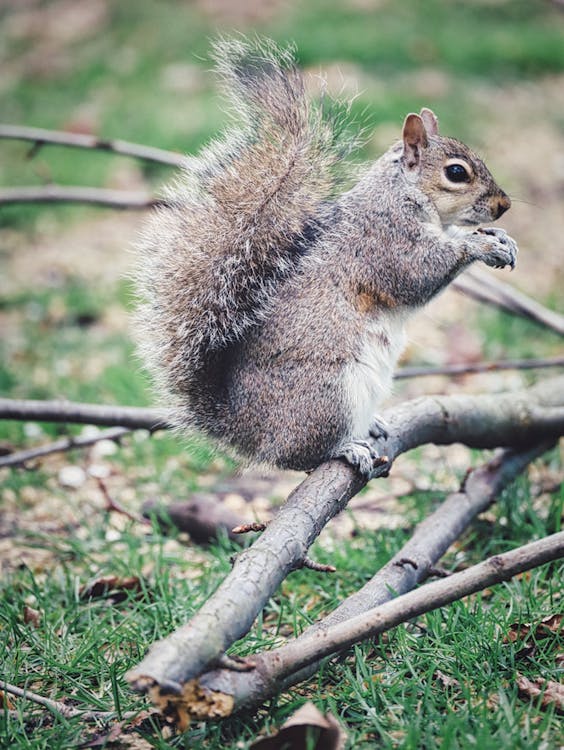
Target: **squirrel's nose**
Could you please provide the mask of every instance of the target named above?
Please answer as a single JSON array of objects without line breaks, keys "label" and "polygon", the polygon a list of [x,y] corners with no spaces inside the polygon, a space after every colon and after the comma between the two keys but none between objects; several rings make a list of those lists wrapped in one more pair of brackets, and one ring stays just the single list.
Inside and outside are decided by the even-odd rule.
[{"label": "squirrel's nose", "polygon": [[510,198],[502,191],[501,194],[495,198],[492,206],[495,217],[495,220],[499,218],[510,208],[511,204]]}]

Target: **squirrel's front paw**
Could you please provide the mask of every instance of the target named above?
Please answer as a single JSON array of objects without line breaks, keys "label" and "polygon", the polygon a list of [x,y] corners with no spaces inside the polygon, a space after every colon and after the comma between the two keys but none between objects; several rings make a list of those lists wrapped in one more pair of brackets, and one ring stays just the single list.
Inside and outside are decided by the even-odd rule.
[{"label": "squirrel's front paw", "polygon": [[480,255],[480,259],[484,261],[487,265],[496,268],[502,268],[508,265],[513,270],[515,266],[518,249],[516,242],[503,229],[489,227],[476,230],[476,234],[480,239],[483,251]]}]

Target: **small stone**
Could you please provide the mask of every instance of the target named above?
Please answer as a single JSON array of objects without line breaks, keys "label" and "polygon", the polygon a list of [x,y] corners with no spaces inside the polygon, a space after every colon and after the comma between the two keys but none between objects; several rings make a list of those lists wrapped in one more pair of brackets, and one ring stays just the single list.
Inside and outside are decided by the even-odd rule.
[{"label": "small stone", "polygon": [[98,463],[93,463],[88,468],[88,475],[94,478],[104,479],[110,476],[111,472],[111,468],[106,464]]},{"label": "small stone", "polygon": [[59,484],[64,487],[72,489],[78,489],[85,483],[87,476],[85,471],[80,466],[65,466],[59,471],[58,478]]},{"label": "small stone", "polygon": [[118,447],[114,441],[110,440],[101,440],[94,444],[91,450],[91,455],[95,458],[102,458],[113,455],[118,451]]},{"label": "small stone", "polygon": [[34,438],[41,437],[44,433],[42,427],[38,424],[34,422],[28,422],[23,425],[23,429],[24,435],[28,438]]}]

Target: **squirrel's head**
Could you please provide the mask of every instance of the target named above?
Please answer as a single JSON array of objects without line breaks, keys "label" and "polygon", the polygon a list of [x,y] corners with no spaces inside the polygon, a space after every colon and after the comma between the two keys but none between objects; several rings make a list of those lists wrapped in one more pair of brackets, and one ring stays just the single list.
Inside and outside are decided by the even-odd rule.
[{"label": "squirrel's head", "polygon": [[458,225],[474,225],[498,219],[511,205],[510,199],[498,185],[481,159],[465,145],[457,140],[439,135],[437,118],[431,110],[425,108],[418,114],[410,114],[405,118],[402,135],[403,149],[401,160],[402,168],[408,180],[416,185],[433,203],[436,208],[443,226]]}]

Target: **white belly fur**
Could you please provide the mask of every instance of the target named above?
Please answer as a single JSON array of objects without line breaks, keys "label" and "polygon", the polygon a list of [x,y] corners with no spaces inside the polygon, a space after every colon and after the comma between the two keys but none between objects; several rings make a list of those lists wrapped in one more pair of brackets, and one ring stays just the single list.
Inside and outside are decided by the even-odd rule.
[{"label": "white belly fur", "polygon": [[[345,388],[350,402],[351,428],[350,437],[359,438],[366,437],[379,407],[390,394],[393,375],[397,361],[404,348],[406,340],[404,325],[408,314],[394,312],[381,316],[378,320],[371,323],[365,333],[359,355],[348,367],[345,379]],[[389,342],[389,346],[384,345],[382,341],[384,336]]]}]

